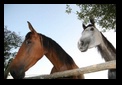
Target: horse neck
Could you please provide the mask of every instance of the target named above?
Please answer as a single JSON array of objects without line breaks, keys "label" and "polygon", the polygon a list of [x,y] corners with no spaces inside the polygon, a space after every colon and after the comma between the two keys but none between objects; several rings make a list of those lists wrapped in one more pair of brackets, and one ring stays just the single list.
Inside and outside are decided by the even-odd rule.
[{"label": "horse neck", "polygon": [[109,61],[117,59],[116,58],[116,50],[112,44],[108,41],[104,35],[100,32],[102,36],[102,43],[101,44],[97,46],[97,48],[101,55],[104,59],[105,61]]},{"label": "horse neck", "polygon": [[45,55],[55,67],[57,70],[66,69],[71,69],[72,67],[76,67],[77,69],[77,66],[73,60],[62,48],[63,47],[59,47],[61,46],[59,45],[53,40],[52,39],[45,36],[43,36],[43,44],[45,51]]},{"label": "horse neck", "polygon": [[[53,51],[52,50],[48,50],[48,51],[45,55],[50,61],[56,69],[60,69],[62,67],[63,69],[64,64],[59,58],[57,54]],[[60,56],[60,55],[59,54],[59,56]]]}]

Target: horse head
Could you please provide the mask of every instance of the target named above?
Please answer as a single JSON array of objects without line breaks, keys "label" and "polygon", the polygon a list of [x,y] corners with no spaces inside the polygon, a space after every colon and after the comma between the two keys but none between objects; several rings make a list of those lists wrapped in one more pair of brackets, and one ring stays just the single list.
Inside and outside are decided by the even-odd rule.
[{"label": "horse head", "polygon": [[18,79],[24,78],[25,74],[25,70],[26,71],[36,63],[43,55],[44,54],[43,49],[43,43],[39,41],[42,41],[42,39],[39,35],[34,29],[30,23],[29,21],[28,24],[30,31],[26,36],[24,41],[21,46],[15,58],[12,62],[10,68],[11,66],[10,71],[10,72],[13,77],[13,78]]},{"label": "horse head", "polygon": [[100,44],[101,42],[101,37],[102,37],[100,32],[99,31],[96,27],[95,24],[94,19],[90,19],[90,23],[92,23],[86,26],[84,24],[82,25],[84,30],[83,29],[82,35],[79,40],[78,43],[78,47],[81,52],[85,52],[86,51],[90,48],[92,48]]}]

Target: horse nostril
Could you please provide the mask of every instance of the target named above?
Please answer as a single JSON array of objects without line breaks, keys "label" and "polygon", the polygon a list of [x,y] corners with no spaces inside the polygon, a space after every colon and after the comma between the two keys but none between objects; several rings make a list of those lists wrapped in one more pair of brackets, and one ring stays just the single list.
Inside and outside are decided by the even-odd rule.
[{"label": "horse nostril", "polygon": [[81,41],[81,45],[84,45],[84,41]]}]

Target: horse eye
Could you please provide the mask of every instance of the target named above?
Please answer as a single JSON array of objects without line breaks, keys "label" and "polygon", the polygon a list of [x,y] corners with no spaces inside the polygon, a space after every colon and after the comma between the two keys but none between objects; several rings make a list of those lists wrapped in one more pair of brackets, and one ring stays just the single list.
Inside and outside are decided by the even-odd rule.
[{"label": "horse eye", "polygon": [[31,42],[32,41],[28,40],[27,39],[26,44],[30,44]]},{"label": "horse eye", "polygon": [[89,29],[92,31],[95,29],[93,28]]}]

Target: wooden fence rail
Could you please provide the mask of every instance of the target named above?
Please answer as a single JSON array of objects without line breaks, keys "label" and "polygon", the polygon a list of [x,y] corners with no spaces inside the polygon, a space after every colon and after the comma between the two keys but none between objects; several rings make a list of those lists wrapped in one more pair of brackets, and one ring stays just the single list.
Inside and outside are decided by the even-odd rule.
[{"label": "wooden fence rail", "polygon": [[113,61],[110,61],[103,63],[92,65],[85,67],[84,67],[77,69],[69,70],[61,72],[57,72],[52,74],[46,75],[42,75],[31,77],[26,77],[23,79],[52,79],[64,77],[69,77],[70,76],[84,74],[94,72],[105,70],[116,68],[116,60],[111,60]]}]

